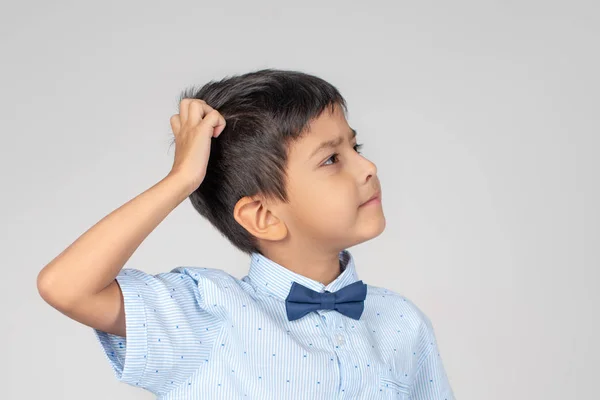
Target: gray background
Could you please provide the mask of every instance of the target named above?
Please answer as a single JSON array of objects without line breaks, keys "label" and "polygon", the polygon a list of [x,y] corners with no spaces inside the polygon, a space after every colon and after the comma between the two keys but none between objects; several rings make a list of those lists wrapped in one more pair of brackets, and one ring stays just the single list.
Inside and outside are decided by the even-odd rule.
[{"label": "gray background", "polygon": [[[171,115],[175,113],[180,89],[263,67],[297,69],[323,77],[338,87],[349,103],[349,123],[358,130],[365,155],[378,164],[387,228],[378,238],[352,248],[361,280],[400,292],[415,302],[432,319],[446,369],[458,399],[595,399],[599,361],[598,286],[599,279],[598,176],[600,61],[598,3],[591,1],[457,1],[419,2],[277,1],[93,2],[40,1],[3,3],[0,10],[0,110],[2,191],[1,202],[1,288],[2,397],[8,399],[150,399],[153,395],[117,382],[90,328],[70,320],[43,302],[36,291],[36,276],[41,268],[101,218],[162,179],[172,166],[174,148],[169,149]],[[147,239],[125,265],[157,274],[183,264],[221,268],[241,279],[250,262],[194,211],[187,199]]]}]

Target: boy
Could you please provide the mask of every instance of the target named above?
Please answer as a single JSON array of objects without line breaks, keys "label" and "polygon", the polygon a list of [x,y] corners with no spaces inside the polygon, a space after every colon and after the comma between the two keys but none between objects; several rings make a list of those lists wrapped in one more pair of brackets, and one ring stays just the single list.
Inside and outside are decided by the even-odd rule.
[{"label": "boy", "polygon": [[[322,79],[301,72],[266,69],[209,83],[196,92],[183,91],[178,112],[170,118],[176,149],[172,169],[163,180],[105,217],[54,259],[38,275],[38,290],[46,302],[71,318],[93,328],[119,380],[155,393],[159,399],[407,399],[448,400],[454,397],[443,368],[431,322],[416,305],[398,293],[360,282],[353,257],[347,248],[378,236],[385,226],[377,167],[358,152],[356,133],[346,122],[346,103],[336,88]],[[205,217],[236,247],[250,256],[249,273],[240,280],[217,268],[181,267],[154,276],[123,266],[148,234],[188,196],[196,210]]]}]

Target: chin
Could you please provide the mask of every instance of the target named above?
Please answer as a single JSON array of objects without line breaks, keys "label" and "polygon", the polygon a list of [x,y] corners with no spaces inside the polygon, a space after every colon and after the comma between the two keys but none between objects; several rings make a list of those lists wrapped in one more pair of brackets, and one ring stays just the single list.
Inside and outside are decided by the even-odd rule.
[{"label": "chin", "polygon": [[360,231],[358,233],[357,238],[352,246],[371,240],[379,236],[385,229],[386,225],[386,221],[383,215],[380,218],[372,219],[367,223],[365,223],[360,227]]},{"label": "chin", "polygon": [[380,235],[385,230],[386,224],[386,220],[384,216],[382,214],[381,218],[376,219],[371,222],[371,224],[368,228],[368,232],[370,233],[369,238],[370,239],[372,239]]}]

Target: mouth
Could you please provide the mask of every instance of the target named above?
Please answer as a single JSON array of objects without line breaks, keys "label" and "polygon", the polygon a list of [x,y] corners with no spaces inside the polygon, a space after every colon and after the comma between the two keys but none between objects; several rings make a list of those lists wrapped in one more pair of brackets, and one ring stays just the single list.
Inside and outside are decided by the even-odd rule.
[{"label": "mouth", "polygon": [[381,191],[378,191],[368,200],[360,205],[360,207],[378,202],[381,200]]}]

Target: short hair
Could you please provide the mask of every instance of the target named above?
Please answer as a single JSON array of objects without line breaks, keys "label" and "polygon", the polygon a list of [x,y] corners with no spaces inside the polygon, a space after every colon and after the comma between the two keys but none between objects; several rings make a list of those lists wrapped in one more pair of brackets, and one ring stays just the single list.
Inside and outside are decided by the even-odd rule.
[{"label": "short hair", "polygon": [[239,250],[249,255],[255,252],[262,254],[258,246],[257,239],[235,220],[233,213],[236,204],[242,197],[258,195],[288,203],[286,164],[290,144],[308,132],[311,120],[320,116],[328,106],[332,113],[336,104],[347,114],[346,101],[333,85],[316,76],[297,71],[274,69],[262,69],[235,76],[228,76],[218,81],[211,81],[197,90],[189,87],[181,93],[179,102],[185,98],[202,99],[225,118],[226,126],[218,138],[212,138],[207,170],[203,182],[189,197],[193,207]]}]

